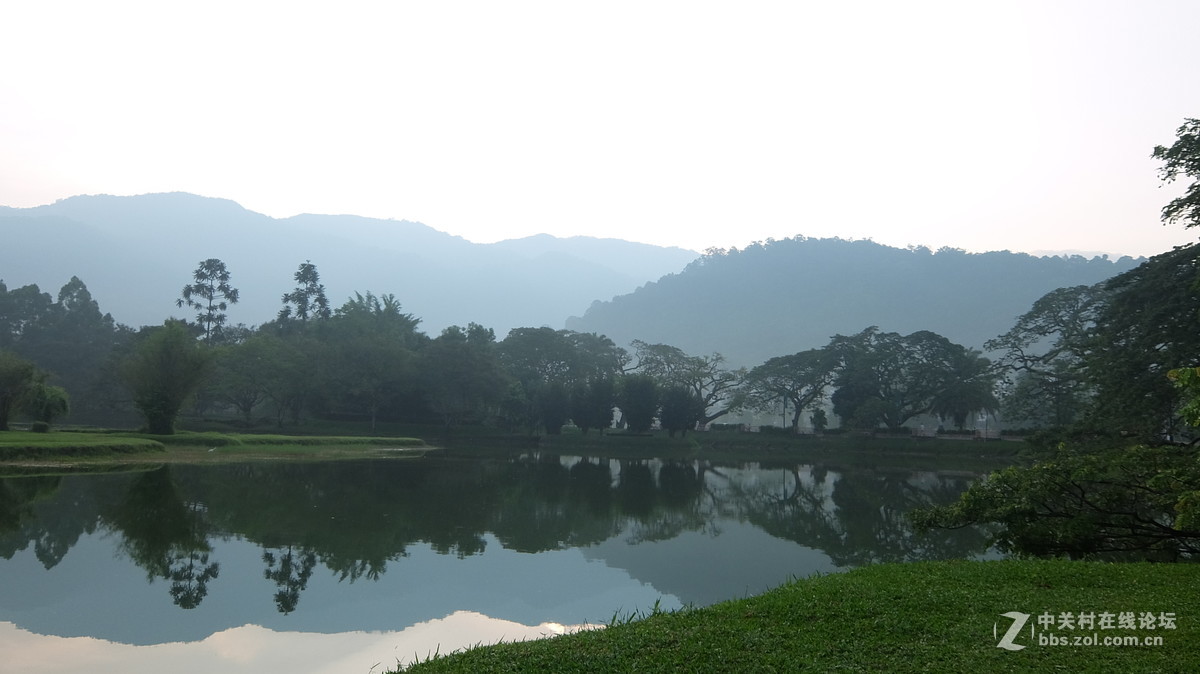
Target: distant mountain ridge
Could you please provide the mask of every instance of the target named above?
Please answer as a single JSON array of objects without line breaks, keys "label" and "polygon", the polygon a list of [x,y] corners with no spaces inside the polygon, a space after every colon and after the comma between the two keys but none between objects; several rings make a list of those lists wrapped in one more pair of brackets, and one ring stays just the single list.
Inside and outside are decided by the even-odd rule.
[{"label": "distant mountain ridge", "polygon": [[351,215],[300,215],[280,220],[248,210],[232,201],[178,192],[132,196],[78,196],[34,208],[0,208],[0,278],[11,288],[34,283],[52,295],[74,275],[83,279],[103,310],[128,325],[160,324],[167,317],[188,315],[173,305],[199,261],[212,257],[225,261],[242,300],[228,311],[230,323],[258,324],[273,319],[281,305],[281,296],[295,286],[292,275],[306,259],[316,264],[332,306],[338,307],[355,292],[394,293],[406,311],[422,319],[421,329],[435,335],[444,327],[477,322],[502,334],[515,327],[548,325],[557,328],[591,301],[616,296],[685,266],[697,252],[618,240],[583,237],[560,239],[544,235],[480,245],[415,222],[374,219]]},{"label": "distant mountain ridge", "polygon": [[872,325],[903,334],[929,329],[967,347],[981,348],[986,340],[1006,332],[1042,295],[1056,288],[1097,283],[1136,266],[1142,260],[1071,257],[1039,257],[1006,251],[975,254],[954,249],[894,248],[868,241],[798,237],[700,257],[683,270],[608,301],[596,301],[583,315],[569,318],[567,328],[605,334],[621,345],[633,339],[670,344],[694,354],[722,353],[731,364],[752,367],[774,357],[825,345],[834,334],[854,334]]}]

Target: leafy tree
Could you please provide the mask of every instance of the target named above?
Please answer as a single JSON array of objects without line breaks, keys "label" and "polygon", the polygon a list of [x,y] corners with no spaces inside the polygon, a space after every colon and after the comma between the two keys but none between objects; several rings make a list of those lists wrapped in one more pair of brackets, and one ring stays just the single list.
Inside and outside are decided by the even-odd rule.
[{"label": "leafy tree", "polygon": [[826,429],[828,422],[826,413],[824,408],[816,408],[810,416],[810,422],[815,433],[820,434]]},{"label": "leafy tree", "polygon": [[528,397],[528,406],[536,420],[550,433],[555,433],[571,415],[573,393],[593,381],[612,377],[621,372],[628,359],[628,355],[605,336],[542,327],[513,329],[499,345],[499,354],[506,371],[521,383],[521,388]]},{"label": "leafy tree", "polygon": [[257,334],[240,343],[223,347],[217,352],[214,360],[213,393],[217,399],[234,407],[247,423],[251,422],[254,408],[267,399],[267,379],[272,376],[272,369],[278,365],[272,361],[269,351],[274,346],[271,335]]},{"label": "leafy tree", "polygon": [[330,319],[331,312],[325,292],[325,287],[320,282],[320,277],[315,265],[306,260],[293,276],[298,285],[294,290],[283,295],[282,301],[285,306],[279,311],[278,320],[282,323],[291,320],[296,320],[305,325],[310,317],[319,320]]},{"label": "leafy tree", "polygon": [[677,431],[686,436],[687,431],[694,428],[696,424],[705,417],[705,408],[704,401],[690,387],[675,385],[667,388],[661,394],[661,404],[660,421],[663,428],[667,430],[669,437],[674,437]]},{"label": "leafy tree", "polygon": [[918,415],[932,413],[940,407],[948,409],[952,388],[958,385],[962,364],[979,362],[965,348],[929,331],[920,331],[907,336],[879,331],[875,326],[851,337],[836,335],[828,347],[840,360],[840,369],[835,383],[837,389],[832,396],[834,412],[855,426],[863,428],[876,428],[880,422],[892,430],[900,429],[906,421]]},{"label": "leafy tree", "polygon": [[538,418],[547,434],[554,435],[559,435],[563,426],[568,420],[570,416],[570,404],[568,392],[565,384],[560,381],[551,381],[540,386],[537,390],[534,398],[534,402]]},{"label": "leafy tree", "polygon": [[725,358],[717,352],[708,356],[691,356],[676,347],[664,344],[649,344],[637,339],[633,343],[637,362],[633,369],[640,373],[654,377],[661,386],[683,386],[692,390],[705,404],[705,413],[701,422],[708,423],[730,412],[733,408],[729,405],[741,384],[745,372],[741,370],[730,370],[724,367]]},{"label": "leafy tree", "polygon": [[189,331],[182,322],[169,320],[163,326],[146,330],[134,353],[123,362],[120,372],[122,379],[133,394],[134,404],[146,419],[148,432],[155,434],[173,434],[175,420],[187,399],[198,389],[208,372],[212,356],[211,351],[200,349]]},{"label": "leafy tree", "polygon": [[53,423],[55,419],[67,415],[70,410],[69,397],[66,390],[61,387],[50,385],[37,381],[28,388],[22,399],[22,406],[32,419],[48,425]]},{"label": "leafy tree", "polygon": [[977,412],[992,414],[998,411],[999,405],[995,392],[999,375],[990,360],[984,357],[978,351],[965,349],[951,354],[948,364],[950,370],[946,384],[934,396],[932,411],[941,420],[951,419],[959,431],[963,430],[968,417]]},{"label": "leafy tree", "polygon": [[299,424],[302,411],[312,389],[320,383],[320,373],[314,365],[322,348],[319,342],[308,336],[291,336],[286,340],[265,332],[252,339],[257,341],[256,349],[259,355],[257,363],[263,374],[256,382],[262,387],[264,397],[274,405],[277,425],[282,428],[284,417],[290,414],[293,423]]},{"label": "leafy tree", "polygon": [[616,399],[614,379],[610,377],[600,377],[585,383],[578,383],[572,391],[570,413],[573,421],[585,435],[592,428],[603,430],[611,426]]},{"label": "leafy tree", "polygon": [[1183,222],[1185,227],[1200,225],[1200,119],[1188,118],[1176,131],[1177,140],[1169,147],[1160,145],[1155,147],[1152,154],[1153,158],[1163,161],[1164,165],[1159,172],[1161,180],[1168,183],[1173,182],[1182,175],[1195,180],[1186,189],[1184,195],[1169,202],[1162,210],[1162,218],[1165,223]]},{"label": "leafy tree", "polygon": [[775,357],[749,371],[737,407],[763,412],[774,411],[779,404],[790,405],[793,412],[791,427],[793,432],[798,432],[802,413],[824,398],[826,390],[833,384],[836,373],[837,361],[828,349],[813,349],[786,356]]},{"label": "leafy tree", "polygon": [[0,280],[0,349],[13,348],[25,333],[27,328],[40,322],[45,315],[51,311],[52,300],[49,294],[41,292],[37,285],[30,285],[11,290]]},{"label": "leafy tree", "polygon": [[1185,495],[1200,493],[1200,476],[1195,449],[1139,446],[1116,447],[1099,451],[1064,447],[1031,466],[1016,466],[1004,469],[971,486],[954,505],[914,512],[913,518],[919,528],[955,528],[988,522],[1000,526],[994,540],[1001,550],[1045,557],[1152,559],[1170,561],[1200,557],[1200,523],[1183,515],[1197,512],[1197,502],[1187,502]]},{"label": "leafy tree", "polygon": [[440,336],[421,349],[419,356],[422,386],[433,411],[441,416],[446,428],[468,421],[482,422],[495,413],[508,387],[510,381],[499,362],[493,330],[471,322],[466,330],[456,326],[445,328]]},{"label": "leafy tree", "polygon": [[1087,358],[1093,346],[1093,338],[1098,318],[1108,299],[1108,292],[1103,283],[1092,286],[1077,286],[1051,291],[1036,301],[1008,332],[985,343],[985,350],[1000,352],[995,366],[1008,373],[1010,389],[1003,402],[1004,415],[1009,419],[1022,420],[1041,426],[1064,426],[1075,421],[1092,395],[1087,369]]},{"label": "leafy tree", "polygon": [[658,410],[659,396],[657,381],[652,376],[641,374],[629,374],[621,377],[618,392],[618,403],[625,423],[631,431],[638,433],[650,430]]},{"label": "leafy tree", "polygon": [[[73,400],[81,402],[80,410],[98,410],[106,386],[104,366],[113,350],[128,335],[128,329],[116,325],[111,315],[103,314],[84,283],[77,277],[73,277],[60,289],[55,302],[49,302],[49,295],[26,292],[23,299],[5,298],[0,291],[0,306],[8,304],[24,315],[11,315],[10,326],[19,325],[20,332],[12,334],[12,349],[48,373],[51,382],[64,388]],[[10,294],[19,298],[25,289]]]},{"label": "leafy tree", "polygon": [[37,381],[37,370],[33,363],[19,357],[8,351],[0,350],[0,432],[9,430],[8,423],[11,412],[28,391]]},{"label": "leafy tree", "polygon": [[395,408],[404,400],[410,399],[418,384],[415,351],[427,338],[416,330],[420,320],[402,311],[399,301],[391,293],[378,297],[369,292],[364,295],[357,293],[342,306],[319,333],[325,344],[320,356],[322,364],[320,377],[328,411],[351,411],[367,414],[373,431],[382,413]]},{"label": "leafy tree", "polygon": [[1108,299],[1097,315],[1097,322],[1085,360],[1089,381],[1096,394],[1086,421],[1090,427],[1126,434],[1152,444],[1185,431],[1185,424],[1178,414],[1183,398],[1166,376],[1169,370],[1200,365],[1200,294],[1196,290],[1200,274],[1200,245],[1192,244],[1155,256],[1137,268],[1113,278],[1107,284]]},{"label": "leafy tree", "polygon": [[200,262],[193,274],[193,283],[185,286],[181,293],[181,298],[175,302],[178,307],[187,306],[198,311],[196,318],[198,325],[202,326],[205,343],[209,343],[221,337],[221,330],[227,318],[225,312],[230,304],[237,304],[239,297],[239,291],[230,285],[230,274],[224,262],[215,258],[209,258]]}]

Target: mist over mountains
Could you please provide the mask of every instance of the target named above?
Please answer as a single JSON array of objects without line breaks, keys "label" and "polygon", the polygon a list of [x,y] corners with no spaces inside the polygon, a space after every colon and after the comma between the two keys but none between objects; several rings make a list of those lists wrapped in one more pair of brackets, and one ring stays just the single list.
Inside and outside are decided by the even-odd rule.
[{"label": "mist over mountains", "polygon": [[158,324],[170,316],[193,318],[174,304],[201,259],[218,258],[225,262],[242,299],[228,310],[230,324],[258,324],[273,319],[281,306],[281,296],[296,286],[292,276],[306,259],[316,264],[334,309],[356,292],[393,293],[406,311],[421,319],[421,329],[434,336],[447,326],[475,322],[495,329],[499,337],[515,327],[548,325],[560,329],[566,316],[579,312],[592,300],[628,293],[645,282],[681,269],[698,255],[694,251],[588,237],[562,239],[544,235],[480,245],[415,222],[374,219],[350,215],[300,215],[280,220],[250,211],[231,201],[178,193],[135,196],[78,196],[40,207],[21,209],[0,207],[0,278],[11,288],[34,283],[53,296],[73,275],[81,277],[99,304],[119,322],[134,326]]},{"label": "mist over mountains", "polygon": [[541,235],[480,245],[415,222],[374,219],[351,215],[300,215],[280,220],[252,212],[231,201],[178,193],[125,196],[79,196],[31,209],[0,208],[0,277],[10,289],[33,283],[52,295],[74,275],[83,279],[104,312],[131,326],[160,324],[168,316],[194,318],[174,303],[200,260],[213,257],[224,260],[242,299],[228,310],[229,323],[259,324],[274,318],[301,262],[316,264],[334,309],[356,292],[392,293],[432,336],[447,326],[475,322],[494,329],[501,339],[511,328],[546,326],[605,334],[624,347],[634,339],[670,344],[694,354],[723,353],[732,365],[754,366],[772,357],[824,345],[834,333],[853,334],[871,325],[904,334],[928,329],[974,349],[1010,328],[1035,300],[1055,288],[1096,283],[1136,266],[1141,260],[1077,256],[1035,256],[1004,251],[975,254],[954,249],[896,248],[861,240],[793,238],[699,256],[693,251],[608,239]]},{"label": "mist over mountains", "polygon": [[826,345],[834,334],[851,335],[871,326],[903,334],[929,329],[967,347],[981,348],[986,340],[1008,331],[1039,297],[1056,288],[1097,283],[1138,265],[1142,261],[1127,257],[1114,261],[1101,257],[1039,257],[1006,251],[975,254],[955,249],[895,248],[864,240],[794,238],[702,256],[683,270],[609,301],[595,301],[583,315],[568,319],[567,328],[584,332],[600,331],[621,345],[635,338],[652,343],[672,344],[691,354],[722,353],[731,364],[752,367],[772,357]]}]

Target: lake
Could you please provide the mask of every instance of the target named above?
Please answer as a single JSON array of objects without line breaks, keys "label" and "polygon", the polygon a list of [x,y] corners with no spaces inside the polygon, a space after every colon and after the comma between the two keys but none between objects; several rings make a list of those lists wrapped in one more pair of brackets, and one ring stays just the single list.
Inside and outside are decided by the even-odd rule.
[{"label": "lake", "polygon": [[701,461],[615,460],[531,453],[507,459],[424,458],[326,462],[255,462],[205,466],[171,465],[137,472],[5,478],[0,488],[0,672],[184,672],[379,672],[415,658],[481,643],[551,635],[654,610],[704,605],[754,594],[796,578],[878,562],[994,556],[980,530],[913,533],[902,514],[917,505],[950,503],[974,478],[965,472],[812,464],[720,464]]}]

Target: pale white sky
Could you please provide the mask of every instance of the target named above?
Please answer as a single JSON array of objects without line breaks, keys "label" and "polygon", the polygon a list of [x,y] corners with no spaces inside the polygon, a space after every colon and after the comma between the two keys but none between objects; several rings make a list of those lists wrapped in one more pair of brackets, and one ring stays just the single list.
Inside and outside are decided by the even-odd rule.
[{"label": "pale white sky", "polygon": [[307,212],[409,219],[480,242],[535,234],[608,236],[702,250],[800,234],[984,250],[1082,250],[1147,256],[1196,239],[1197,233],[1159,224],[1159,209],[1175,192],[1159,188],[1152,146],[1171,143],[1184,117],[1200,117],[1200,2],[1193,0],[740,2],[359,2],[147,1],[0,3],[0,205],[31,207],[78,194],[184,191],[231,200],[277,218]]}]

